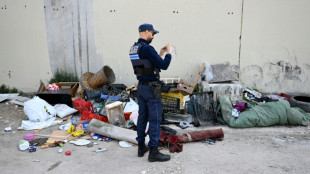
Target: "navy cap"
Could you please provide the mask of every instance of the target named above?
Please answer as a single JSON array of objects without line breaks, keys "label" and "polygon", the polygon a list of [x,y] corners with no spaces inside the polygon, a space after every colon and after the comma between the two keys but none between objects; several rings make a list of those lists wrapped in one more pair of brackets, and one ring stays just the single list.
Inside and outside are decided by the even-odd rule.
[{"label": "navy cap", "polygon": [[156,34],[160,32],[154,29],[152,24],[150,24],[144,23],[143,25],[142,23],[139,27],[139,32],[142,32],[148,30],[148,31],[152,31]]}]

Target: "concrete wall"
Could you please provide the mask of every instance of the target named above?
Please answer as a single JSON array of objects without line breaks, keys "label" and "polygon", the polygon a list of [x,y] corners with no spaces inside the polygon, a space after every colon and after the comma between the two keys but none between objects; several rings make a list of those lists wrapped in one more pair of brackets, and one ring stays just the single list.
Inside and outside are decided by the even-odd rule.
[{"label": "concrete wall", "polygon": [[91,70],[99,70],[102,66],[104,61],[103,57],[97,54],[94,40],[93,7],[93,0],[44,0],[45,11],[46,27],[47,32],[49,56],[51,64],[51,69],[53,73],[58,69],[73,73],[80,77],[82,74]]},{"label": "concrete wall", "polygon": [[16,0],[0,0],[0,55],[0,84],[6,84],[12,88],[15,87],[24,91],[34,91],[39,88],[40,80],[45,81],[51,78],[50,64],[48,56],[46,33],[45,26],[43,1],[39,0],[24,1]]},{"label": "concrete wall", "polygon": [[310,86],[310,9],[310,1],[306,0],[251,0],[253,1],[246,0],[244,4],[243,27],[242,35],[241,62],[241,79],[245,87],[248,86],[256,87],[265,92],[279,92],[302,93],[310,94],[308,87]]},{"label": "concrete wall", "polygon": [[[191,81],[193,80],[201,63],[205,61],[211,63],[222,63],[228,61],[232,64],[240,64],[241,73],[240,79],[244,87],[256,87],[265,92],[300,92],[310,94],[305,87],[310,85],[309,77],[310,66],[309,21],[310,13],[307,9],[310,5],[310,1],[304,0],[199,0],[192,1],[188,0],[130,0],[58,0],[32,1],[10,1],[0,0],[0,36],[1,65],[0,82],[23,89],[36,90],[40,79],[48,78],[58,68],[80,75],[87,71],[96,72],[104,65],[109,65],[114,71],[116,75],[116,82],[131,85],[137,82],[133,73],[128,54],[129,48],[138,38],[138,26],[142,23],[152,23],[156,29],[160,31],[151,44],[158,50],[164,45],[169,42],[175,45],[177,56],[172,61],[168,70],[161,73],[161,77],[179,77]],[[29,75],[32,79],[24,78]],[[7,9],[1,9],[6,5]]]},{"label": "concrete wall", "polygon": [[133,72],[128,53],[129,49],[138,38],[138,26],[143,23],[152,23],[155,29],[159,30],[159,34],[155,36],[152,45],[158,50],[167,43],[170,42],[175,45],[177,56],[172,62],[168,70],[161,73],[161,77],[179,77],[191,81],[198,72],[199,67],[203,61],[207,61],[211,63],[219,63],[229,61],[233,64],[237,64],[239,55],[239,42],[242,0],[213,0],[209,1],[203,0],[197,0],[193,1],[185,0],[148,0],[150,1],[140,0],[131,1],[123,0],[94,0],[94,10],[95,40],[98,54],[103,55],[106,64],[111,65],[117,77],[117,83],[124,83],[130,85],[137,82]]}]

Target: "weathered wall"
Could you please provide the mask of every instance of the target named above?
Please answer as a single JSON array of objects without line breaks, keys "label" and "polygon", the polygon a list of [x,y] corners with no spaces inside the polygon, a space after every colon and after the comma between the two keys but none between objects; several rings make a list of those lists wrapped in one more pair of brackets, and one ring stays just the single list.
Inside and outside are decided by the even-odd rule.
[{"label": "weathered wall", "polygon": [[200,65],[203,61],[207,61],[211,63],[219,63],[229,61],[233,64],[237,64],[239,55],[239,42],[242,0],[213,0],[209,1],[203,0],[197,0],[193,1],[185,0],[151,0],[147,1],[143,0],[136,0],[132,1],[122,0],[94,0],[94,10],[95,40],[98,54],[104,55],[105,64],[111,65],[116,74],[117,83],[123,83],[130,85],[137,82],[132,69],[128,54],[130,46],[138,40],[138,26],[143,23],[152,23],[155,29],[159,30],[159,34],[155,36],[152,45],[158,50],[167,43],[170,42],[175,45],[177,54],[176,59],[172,61],[168,70],[161,73],[161,77],[179,77],[192,81],[198,70]]},{"label": "weathered wall", "polygon": [[244,2],[243,25],[241,55],[241,80],[245,86],[256,87],[265,92],[305,93],[310,94],[308,87],[310,86],[310,20],[310,1],[306,0],[253,0],[251,1],[247,0]]},{"label": "weathered wall", "polygon": [[11,87],[16,87],[24,91],[34,91],[39,88],[40,80],[44,81],[48,80],[51,76],[50,63],[48,57],[47,43],[45,26],[43,2],[40,0],[23,1],[17,0],[0,0],[0,55],[0,85],[5,84]]},{"label": "weathered wall", "polygon": [[[80,75],[87,71],[96,72],[104,65],[109,65],[115,71],[117,82],[130,85],[136,82],[128,55],[129,48],[138,38],[137,28],[142,23],[152,23],[160,32],[153,41],[152,45],[158,50],[169,41],[175,45],[177,54],[167,71],[162,72],[162,77],[179,77],[192,81],[197,72],[199,65],[204,61],[211,63],[222,63],[228,61],[232,64],[238,64],[240,59],[241,71],[240,79],[244,87],[256,87],[265,92],[289,92],[310,94],[306,87],[310,85],[310,58],[310,32],[309,12],[310,0],[197,0],[193,1],[187,0],[148,0],[47,0],[43,1],[37,0],[0,0],[0,53],[0,82],[27,91],[36,91],[40,80],[46,81],[57,68]],[[242,30],[242,35],[240,43],[240,34]]]}]

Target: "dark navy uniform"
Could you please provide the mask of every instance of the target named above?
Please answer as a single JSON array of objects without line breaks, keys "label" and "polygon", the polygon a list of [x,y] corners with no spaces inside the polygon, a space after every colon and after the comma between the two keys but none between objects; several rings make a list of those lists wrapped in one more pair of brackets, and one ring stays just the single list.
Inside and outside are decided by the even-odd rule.
[{"label": "dark navy uniform", "polygon": [[145,133],[146,125],[149,120],[149,127],[148,132],[150,139],[148,146],[152,148],[157,148],[160,136],[160,125],[162,118],[162,105],[161,98],[154,97],[154,86],[151,86],[152,82],[158,82],[160,77],[159,75],[160,69],[165,70],[169,67],[171,59],[171,54],[166,54],[164,59],[161,58],[153,47],[145,40],[140,38],[137,43],[132,46],[130,50],[130,58],[133,65],[134,71],[136,75],[139,82],[138,85],[138,93],[139,115],[137,125],[137,133],[138,135],[136,139],[139,143],[144,143],[146,134]]}]

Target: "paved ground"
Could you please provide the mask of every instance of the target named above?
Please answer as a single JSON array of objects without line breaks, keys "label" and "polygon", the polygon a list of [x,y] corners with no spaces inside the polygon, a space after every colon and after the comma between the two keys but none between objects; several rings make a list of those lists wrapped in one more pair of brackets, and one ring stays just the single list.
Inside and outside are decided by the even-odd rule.
[{"label": "paved ground", "polygon": [[[63,149],[72,151],[72,156],[67,156],[63,153],[59,154],[58,151],[59,147],[44,149],[38,148],[36,152],[32,153],[20,151],[18,148],[18,144],[25,134],[32,131],[20,131],[16,129],[21,125],[21,120],[27,120],[22,107],[17,107],[14,105],[4,102],[0,104],[0,165],[1,173],[16,173],[20,174],[35,173],[60,173],[64,174],[68,173],[77,174],[83,173],[144,174],[160,174],[167,173],[171,174],[232,173],[310,173],[310,131],[308,127],[288,126],[260,128],[240,129],[233,129],[226,126],[191,128],[182,130],[173,125],[172,128],[178,129],[178,133],[182,133],[199,130],[214,129],[219,127],[223,129],[225,137],[223,141],[219,141],[212,145],[207,144],[203,141],[184,144],[183,148],[183,152],[170,154],[172,158],[169,162],[159,163],[160,162],[150,163],[147,160],[147,155],[141,158],[137,158],[137,146],[133,146],[129,148],[124,148],[120,147],[117,140],[109,142],[98,142],[98,145],[91,147],[82,147],[71,144],[65,144]],[[40,134],[51,134],[52,130],[58,129],[59,125],[40,130]],[[93,152],[100,147],[109,149],[105,152]],[[10,126],[14,129],[10,132],[5,132],[4,128]],[[167,147],[161,151],[169,154]]]}]

